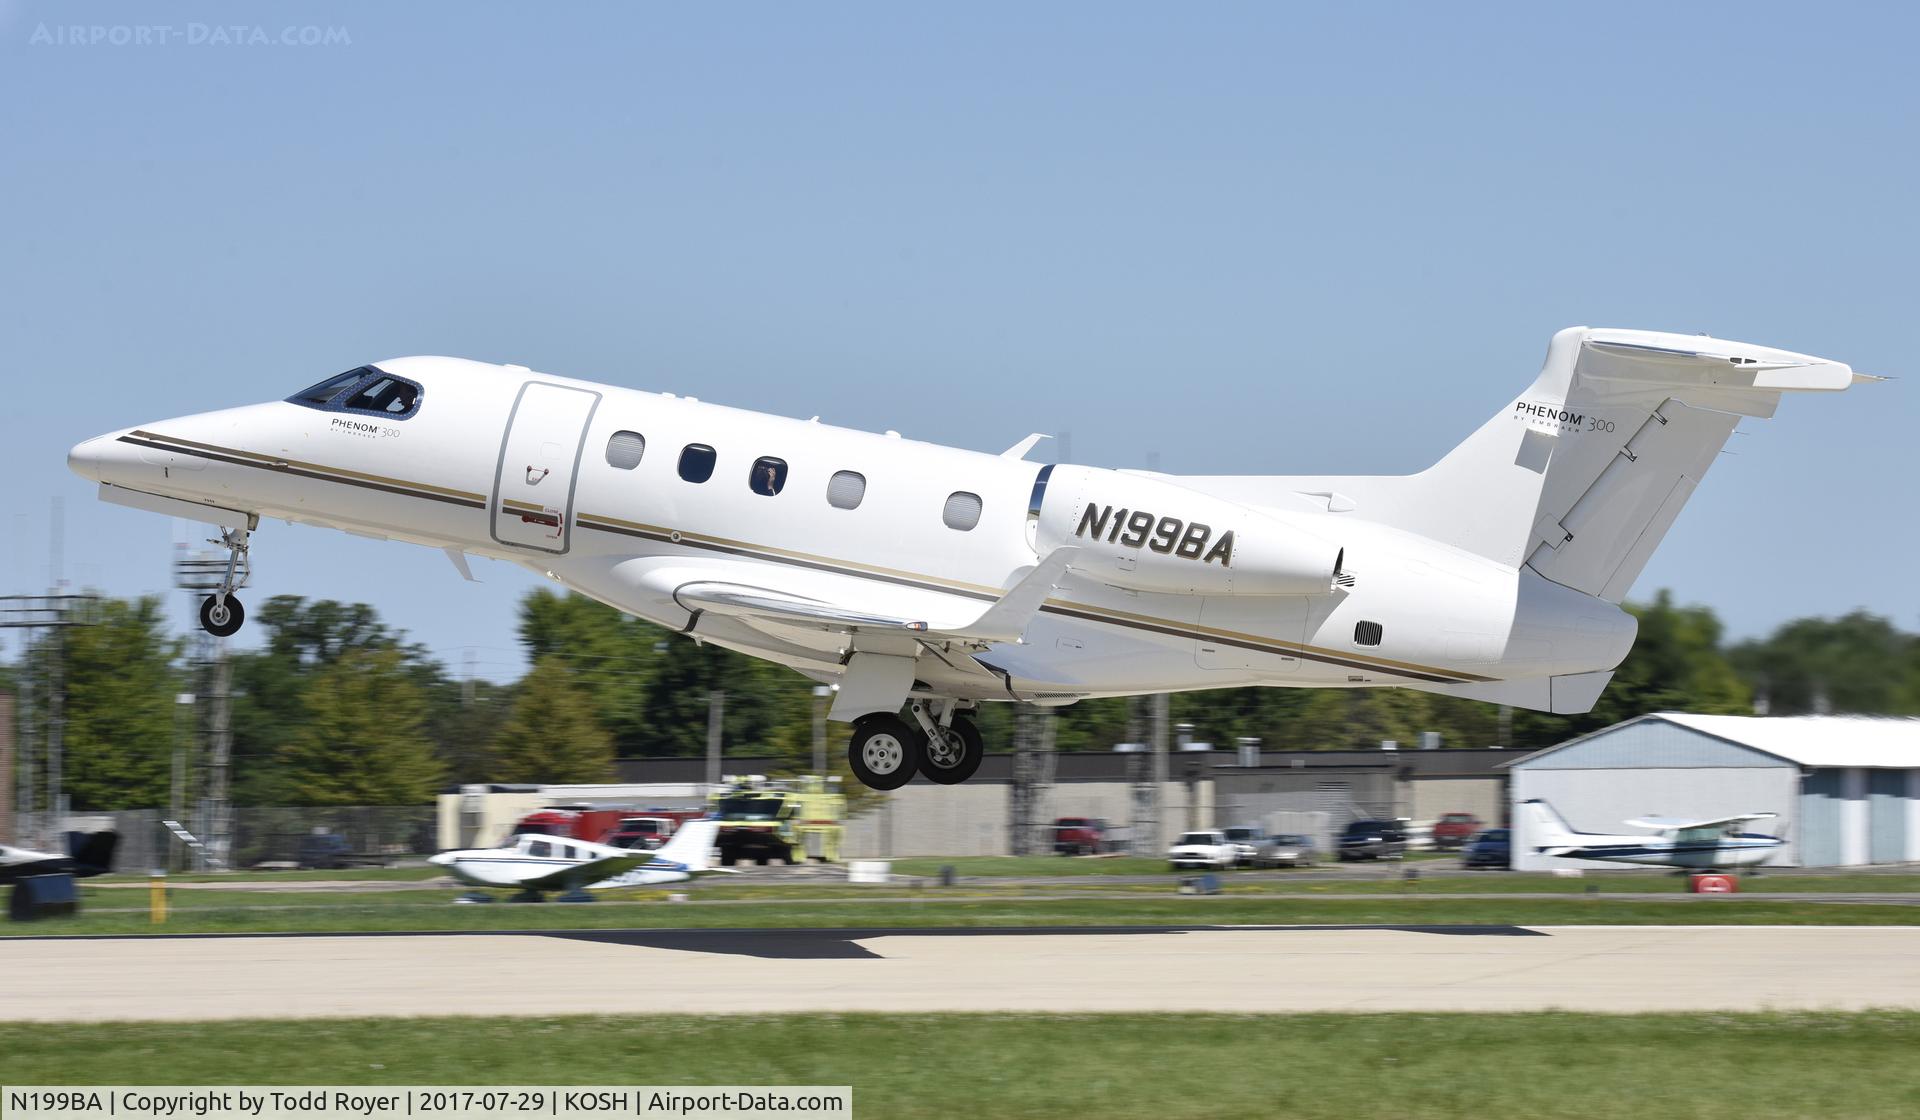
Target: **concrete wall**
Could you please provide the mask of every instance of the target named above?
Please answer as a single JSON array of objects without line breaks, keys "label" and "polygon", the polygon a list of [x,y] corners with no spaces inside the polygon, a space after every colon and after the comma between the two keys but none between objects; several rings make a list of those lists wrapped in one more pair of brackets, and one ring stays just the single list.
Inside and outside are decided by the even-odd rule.
[{"label": "concrete wall", "polygon": [[[842,847],[845,858],[900,858],[938,856],[1008,855],[1012,852],[1012,785],[974,782],[952,787],[915,782],[882,797],[878,806],[848,821]],[[1036,807],[1036,851],[1050,852],[1052,819],[1064,816],[1103,817],[1117,828],[1132,828],[1132,786],[1123,782],[1056,783]],[[1163,818],[1155,852],[1170,846],[1172,836],[1187,829],[1191,811],[1196,812],[1203,828],[1216,826],[1210,783],[1200,782],[1198,803],[1190,807],[1187,786],[1172,781],[1163,787]]]},{"label": "concrete wall", "polygon": [[1449,812],[1470,812],[1490,827],[1496,827],[1507,823],[1507,782],[1504,777],[1483,778],[1421,779],[1410,783],[1408,817],[1417,822],[1430,822]]}]

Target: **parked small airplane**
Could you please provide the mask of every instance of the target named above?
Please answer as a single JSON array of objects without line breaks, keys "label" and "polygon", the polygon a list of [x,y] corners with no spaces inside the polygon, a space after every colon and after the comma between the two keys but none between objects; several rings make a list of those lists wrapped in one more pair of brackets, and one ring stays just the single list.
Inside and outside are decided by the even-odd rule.
[{"label": "parked small airplane", "polygon": [[[1840,362],[1711,337],[1577,327],[1556,333],[1534,382],[1431,468],[1409,476],[1188,476],[1024,461],[1038,433],[995,456],[503,366],[446,357],[405,357],[351,369],[278,401],[148,423],[78,443],[68,461],[107,501],[220,526],[226,576],[200,608],[201,625],[219,637],[239,629],[250,534],[268,517],[438,547],[469,580],[469,555],[505,560],[682,634],[786,665],[836,690],[828,718],[853,724],[848,764],[868,787],[896,789],[918,774],[952,785],[976,772],[984,744],[968,713],[984,702],[1067,705],[1083,698],[1235,687],[1402,687],[1557,713],[1588,712],[1635,640],[1636,621],[1618,605],[1742,418],[1771,416],[1786,392],[1843,390],[1866,378]],[[1342,371],[1356,384],[1353,414],[1305,421],[1340,424],[1363,446],[1374,401],[1361,374]],[[1757,519],[1747,531],[1792,532],[1787,524]]]},{"label": "parked small airplane", "polygon": [[10,883],[29,876],[63,874],[81,878],[102,875],[111,871],[118,838],[117,831],[105,830],[91,833],[66,832],[67,855],[60,855],[0,845],[0,884]]},{"label": "parked small airplane", "polygon": [[1630,826],[1653,830],[1657,835],[1610,835],[1575,831],[1546,801],[1534,798],[1523,803],[1526,820],[1526,840],[1538,853],[1561,858],[1599,860],[1639,865],[1708,870],[1759,865],[1786,842],[1782,837],[1739,831],[1746,822],[1776,818],[1776,813],[1747,813],[1709,819],[1670,818],[1650,816],[1624,822]]},{"label": "parked small airplane", "polygon": [[430,863],[445,867],[456,879],[473,886],[520,890],[514,901],[542,901],[544,891],[577,891],[660,885],[686,881],[698,874],[718,871],[711,862],[719,827],[717,820],[703,818],[684,823],[663,847],[649,852],[542,834],[517,834],[501,848],[446,851],[430,857]]}]

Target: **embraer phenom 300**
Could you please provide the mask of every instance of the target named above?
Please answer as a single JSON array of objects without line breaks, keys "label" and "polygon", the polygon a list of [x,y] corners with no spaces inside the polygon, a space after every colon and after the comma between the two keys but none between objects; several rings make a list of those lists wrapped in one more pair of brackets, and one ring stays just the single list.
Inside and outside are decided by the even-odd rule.
[{"label": "embraer phenom 300", "polygon": [[201,623],[218,636],[237,631],[248,535],[269,517],[442,548],[465,577],[468,555],[511,561],[631,614],[837,685],[831,718],[853,724],[849,765],[872,788],[897,788],[918,772],[939,783],[963,782],[979,766],[983,743],[968,713],[984,701],[1061,705],[1089,697],[1242,686],[1413,688],[1564,714],[1588,711],[1633,643],[1636,622],[1618,604],[1742,417],[1771,417],[1784,392],[1841,390],[1864,378],[1838,362],[1708,337],[1572,327],[1556,334],[1534,383],[1431,468],[1410,476],[1186,476],[1025,461],[1037,435],[996,456],[463,359],[413,356],[355,368],[279,401],[149,423],[82,442],[68,460],[110,502],[220,525],[231,558],[226,583],[202,604]]}]

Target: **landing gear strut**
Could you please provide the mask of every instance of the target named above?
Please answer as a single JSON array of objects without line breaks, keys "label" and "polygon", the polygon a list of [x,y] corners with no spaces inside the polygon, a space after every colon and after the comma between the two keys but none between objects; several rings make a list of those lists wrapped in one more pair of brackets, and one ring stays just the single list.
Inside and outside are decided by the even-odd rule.
[{"label": "landing gear strut", "polygon": [[244,529],[223,529],[220,540],[209,542],[223,545],[228,551],[227,566],[220,586],[202,602],[199,613],[201,626],[211,635],[223,638],[231,636],[241,628],[245,618],[245,610],[233,591],[245,584],[250,570],[248,555],[248,531]]},{"label": "landing gear strut", "polygon": [[970,719],[956,715],[954,702],[948,701],[939,704],[939,719],[935,719],[926,704],[916,700],[909,708],[913,717],[927,738],[921,770],[932,782],[951,785],[964,782],[977,771],[983,756],[983,744],[980,734]]},{"label": "landing gear strut", "polygon": [[951,785],[964,782],[978,770],[984,753],[981,736],[971,720],[957,714],[955,701],[915,701],[909,708],[910,720],[891,714],[871,714],[856,721],[848,750],[849,766],[856,778],[871,789],[886,791],[903,787],[918,771],[934,783]]}]

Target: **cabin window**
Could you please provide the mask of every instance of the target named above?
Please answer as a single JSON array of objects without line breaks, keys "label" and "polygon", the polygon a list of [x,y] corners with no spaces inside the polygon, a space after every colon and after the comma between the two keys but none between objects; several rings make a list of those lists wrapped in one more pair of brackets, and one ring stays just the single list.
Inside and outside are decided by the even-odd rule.
[{"label": "cabin window", "polygon": [[702,444],[690,444],[684,448],[679,461],[678,473],[681,478],[689,483],[703,483],[709,480],[714,470],[717,454],[713,447]]},{"label": "cabin window", "polygon": [[631,470],[637,467],[643,457],[645,446],[644,437],[637,432],[623,430],[615,432],[610,438],[606,450],[606,460],[610,466],[623,470]]},{"label": "cabin window", "polygon": [[943,511],[943,521],[947,527],[961,531],[971,530],[977,525],[982,511],[982,500],[977,494],[962,491],[952,493],[946,501]]},{"label": "cabin window", "polygon": [[549,842],[544,840],[535,840],[528,845],[528,852],[529,856],[544,858],[549,857],[551,853],[551,846]]},{"label": "cabin window", "polygon": [[382,374],[361,387],[345,400],[343,407],[349,411],[364,412],[398,418],[412,415],[416,408],[420,389],[416,384]]},{"label": "cabin window", "polygon": [[776,457],[764,456],[755,460],[750,471],[749,484],[753,492],[766,496],[778,495],[784,487],[787,477],[788,467],[785,461]]},{"label": "cabin window", "polygon": [[1380,646],[1383,636],[1383,626],[1377,622],[1365,620],[1356,622],[1354,634],[1354,641],[1357,646]]},{"label": "cabin window", "polygon": [[827,501],[835,508],[850,510],[857,508],[863,501],[866,484],[866,477],[858,472],[848,470],[836,471],[831,477],[827,491]]}]

